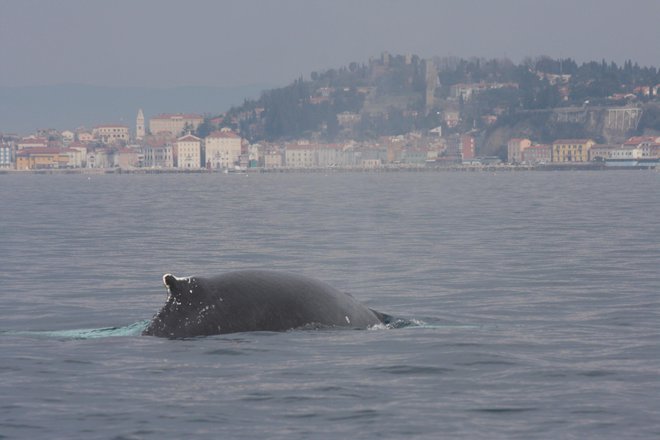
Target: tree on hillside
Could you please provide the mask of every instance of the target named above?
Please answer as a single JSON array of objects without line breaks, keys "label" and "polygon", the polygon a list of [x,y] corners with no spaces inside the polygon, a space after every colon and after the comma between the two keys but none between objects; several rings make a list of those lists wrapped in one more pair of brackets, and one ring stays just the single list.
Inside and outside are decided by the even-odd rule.
[{"label": "tree on hillside", "polygon": [[206,117],[205,117],[203,122],[199,125],[195,131],[194,135],[200,138],[204,138],[208,136],[215,128],[213,124],[210,122],[210,118]]}]

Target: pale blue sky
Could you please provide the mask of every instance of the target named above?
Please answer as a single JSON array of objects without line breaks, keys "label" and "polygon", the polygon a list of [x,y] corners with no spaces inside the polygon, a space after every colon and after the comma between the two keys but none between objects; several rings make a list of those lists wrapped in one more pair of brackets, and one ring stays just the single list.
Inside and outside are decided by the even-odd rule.
[{"label": "pale blue sky", "polygon": [[606,59],[621,63],[628,59],[647,65],[660,66],[660,0],[561,0],[543,1],[521,0],[241,0],[223,1],[201,0],[56,0],[0,0],[0,86],[46,85],[68,83],[122,86],[169,86],[192,85],[229,86],[256,84],[283,85],[300,75],[306,76],[312,71],[345,65],[352,61],[362,62],[385,51],[396,54],[413,53],[425,57],[436,55],[507,57],[519,62],[525,56],[546,55],[568,57],[581,61]]}]

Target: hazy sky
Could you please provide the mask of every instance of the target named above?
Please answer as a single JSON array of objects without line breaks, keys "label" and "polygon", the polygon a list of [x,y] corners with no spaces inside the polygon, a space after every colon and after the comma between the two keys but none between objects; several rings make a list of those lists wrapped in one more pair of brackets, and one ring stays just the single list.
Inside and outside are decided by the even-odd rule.
[{"label": "hazy sky", "polygon": [[125,86],[172,86],[189,85],[232,86],[258,84],[283,85],[300,75],[308,76],[311,71],[346,65],[353,61],[364,62],[386,50],[393,54],[413,53],[425,57],[437,55],[508,57],[517,62],[526,56],[546,55],[568,57],[581,61],[606,59],[621,63],[628,59],[647,65],[660,66],[660,0],[369,0],[175,0],[41,0],[0,0],[0,86],[46,85],[68,83]]}]

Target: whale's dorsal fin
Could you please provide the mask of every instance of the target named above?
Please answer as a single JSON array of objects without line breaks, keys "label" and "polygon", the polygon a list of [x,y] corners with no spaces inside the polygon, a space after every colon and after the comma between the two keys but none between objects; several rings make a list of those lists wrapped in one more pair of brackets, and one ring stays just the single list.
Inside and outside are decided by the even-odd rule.
[{"label": "whale's dorsal fin", "polygon": [[166,287],[171,288],[174,286],[177,280],[176,277],[169,273],[163,275],[163,282]]},{"label": "whale's dorsal fin", "polygon": [[[191,277],[178,278],[170,273],[163,275],[163,281],[170,295],[174,296],[176,298],[180,298],[185,290],[182,286],[184,282],[191,285],[192,279]],[[187,289],[192,293],[191,287]]]}]

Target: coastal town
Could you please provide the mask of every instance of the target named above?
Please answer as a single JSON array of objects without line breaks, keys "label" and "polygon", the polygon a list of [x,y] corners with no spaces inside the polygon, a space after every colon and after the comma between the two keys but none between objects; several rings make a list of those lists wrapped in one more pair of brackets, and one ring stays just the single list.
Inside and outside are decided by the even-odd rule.
[{"label": "coastal town", "polygon": [[441,127],[424,133],[415,132],[397,136],[383,136],[374,141],[359,142],[323,143],[306,140],[250,143],[233,130],[226,127],[213,130],[204,138],[193,135],[205,118],[197,114],[159,114],[146,121],[143,112],[139,109],[134,128],[123,125],[100,125],[88,130],[84,129],[59,131],[45,130],[26,136],[2,135],[0,143],[0,170],[31,171],[58,170],[67,171],[102,170],[109,171],[214,171],[218,172],[335,169],[374,170],[386,168],[417,169],[472,169],[487,166],[533,169],[551,166],[593,167],[636,167],[655,168],[660,162],[660,137],[648,136],[631,137],[621,144],[597,144],[593,139],[558,139],[548,144],[540,144],[529,138],[513,138],[507,141],[507,159],[477,155],[475,137],[469,133],[442,136]]},{"label": "coastal town", "polygon": [[85,172],[214,172],[413,169],[418,170],[469,170],[495,166],[504,169],[566,169],[657,168],[660,158],[660,73],[656,68],[641,67],[628,61],[622,66],[604,61],[579,64],[570,59],[537,58],[517,65],[506,59],[489,60],[444,58],[422,59],[414,55],[392,55],[386,52],[364,64],[352,63],[346,67],[311,73],[308,81],[301,77],[286,87],[264,91],[259,99],[249,99],[221,114],[161,113],[146,117],[142,109],[135,109],[135,123],[109,123],[63,130],[43,129],[24,134],[0,133],[0,172]]}]

